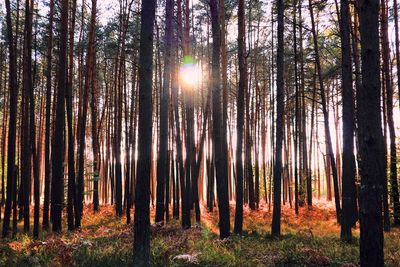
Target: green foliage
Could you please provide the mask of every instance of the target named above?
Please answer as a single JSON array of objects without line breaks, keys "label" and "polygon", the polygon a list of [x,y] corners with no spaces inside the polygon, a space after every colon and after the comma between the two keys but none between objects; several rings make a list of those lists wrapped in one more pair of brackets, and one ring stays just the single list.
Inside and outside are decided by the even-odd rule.
[{"label": "green foliage", "polygon": [[94,239],[94,240],[81,243],[74,252],[73,255],[74,260],[77,266],[131,266],[133,257],[132,251],[131,247],[124,246],[118,238],[99,238],[98,240]]},{"label": "green foliage", "polygon": [[[295,226],[287,227],[281,238],[273,238],[263,230],[262,223],[257,220],[253,220],[247,225],[248,230],[242,236],[234,235],[225,240],[219,240],[218,235],[206,227],[194,227],[188,230],[182,230],[179,221],[174,220],[163,226],[152,226],[151,253],[151,260],[152,266],[345,266],[358,266],[359,252],[359,242],[357,238],[350,244],[341,242],[338,233],[333,233],[328,230],[326,234],[316,236],[310,231]],[[45,234],[41,240],[32,240],[28,234],[18,234],[14,239],[0,239],[0,266],[131,266],[133,258],[132,242],[133,237],[132,228],[124,225],[124,220],[113,219],[110,213],[92,215],[85,223],[82,231],[74,233],[65,232],[62,236],[55,236],[51,234]],[[400,229],[394,228],[391,232],[385,234],[385,266],[399,266]]]}]

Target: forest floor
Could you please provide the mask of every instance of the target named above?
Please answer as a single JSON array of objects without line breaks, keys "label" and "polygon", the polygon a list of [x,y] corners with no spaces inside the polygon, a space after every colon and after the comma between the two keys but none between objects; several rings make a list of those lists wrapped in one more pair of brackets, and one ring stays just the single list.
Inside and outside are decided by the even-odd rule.
[{"label": "forest floor", "polygon": [[[287,204],[282,210],[282,238],[273,238],[269,235],[272,215],[268,206],[261,205],[258,211],[244,210],[244,236],[233,235],[224,241],[218,240],[218,211],[209,213],[203,209],[201,226],[195,226],[188,230],[182,230],[179,222],[173,220],[163,226],[152,225],[151,254],[152,266],[358,266],[359,249],[358,244],[359,230],[354,229],[355,241],[349,245],[340,241],[340,227],[336,222],[334,209],[331,203],[319,202],[314,205],[312,209],[301,208],[297,217]],[[73,233],[65,231],[60,235],[42,232],[39,240],[33,240],[31,235],[20,233],[11,239],[0,239],[0,266],[128,266],[132,264],[133,235],[131,226],[127,226],[125,217],[115,218],[113,206],[102,206],[101,211],[95,214],[91,211],[91,207],[87,206],[84,213],[82,229]],[[390,266],[400,266],[400,228],[393,228],[390,233],[385,233],[385,265]],[[234,205],[231,205],[231,216],[233,220]],[[154,208],[151,213],[154,217]]]}]

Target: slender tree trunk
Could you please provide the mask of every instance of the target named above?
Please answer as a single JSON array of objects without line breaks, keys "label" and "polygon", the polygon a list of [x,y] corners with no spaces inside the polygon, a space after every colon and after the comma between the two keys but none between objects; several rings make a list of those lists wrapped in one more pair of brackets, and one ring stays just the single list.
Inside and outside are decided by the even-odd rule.
[{"label": "slender tree trunk", "polygon": [[[68,230],[72,231],[76,227],[80,228],[80,216],[78,216],[78,204],[76,200],[75,161],[75,147],[73,127],[73,108],[72,103],[73,93],[74,61],[74,36],[75,30],[76,8],[76,0],[74,0],[72,3],[69,33],[69,45],[68,50],[69,63],[68,70],[68,81],[66,95],[67,124],[68,151],[68,180],[67,203],[67,212]],[[75,210],[75,216],[73,215]]]},{"label": "slender tree trunk", "polygon": [[341,41],[342,63],[342,106],[343,136],[343,147],[342,180],[342,203],[343,211],[341,217],[341,239],[345,241],[352,241],[352,236],[351,229],[357,216],[355,177],[354,135],[354,128],[355,124],[354,117],[354,98],[352,82],[352,67],[350,41],[350,19],[349,4],[348,0],[340,0],[340,27]]},{"label": "slender tree trunk", "polygon": [[246,89],[247,83],[247,69],[245,53],[246,53],[245,32],[245,11],[244,0],[239,0],[238,15],[238,49],[239,71],[240,78],[239,79],[239,84],[237,98],[237,121],[236,128],[237,134],[236,157],[236,174],[237,178],[236,183],[236,202],[235,219],[234,232],[238,234],[242,234],[243,226],[243,159],[242,155],[243,139],[244,111],[244,97]]},{"label": "slender tree trunk", "polygon": [[316,31],[313,8],[311,0],[309,0],[309,6],[312,28],[314,47],[315,60],[317,69],[317,73],[319,82],[319,86],[323,112],[324,120],[324,124],[327,153],[328,159],[329,157],[332,174],[334,189],[335,199],[336,213],[337,221],[340,222],[341,211],[340,204],[340,198],[339,191],[338,178],[335,157],[334,158],[332,143],[330,134],[329,113],[327,103],[325,90],[322,76],[322,72],[320,59],[318,45],[318,37]]},{"label": "slender tree trunk", "polygon": [[[399,25],[398,18],[398,4],[397,0],[393,0],[393,18],[394,22],[395,40],[395,49],[396,65],[396,69],[399,70],[400,70],[400,47],[399,32],[399,28],[398,23]],[[400,73],[398,70],[397,72],[397,85],[399,100],[400,98]],[[400,109],[400,104],[399,107]]]},{"label": "slender tree trunk", "polygon": [[53,232],[61,232],[62,226],[62,221],[61,219],[63,206],[64,192],[64,169],[63,165],[64,159],[64,137],[65,113],[65,107],[64,103],[67,84],[67,45],[68,23],[69,0],[62,0],[61,4],[61,20],[60,37],[59,60],[59,67],[56,110],[55,119],[54,139],[52,149],[52,186],[51,191],[52,199],[51,203],[52,207],[52,214]]},{"label": "slender tree trunk", "polygon": [[227,134],[223,130],[221,126],[222,113],[221,110],[221,102],[220,73],[220,32],[219,17],[218,0],[211,0],[209,3],[211,12],[212,32],[213,41],[212,64],[212,80],[211,84],[212,88],[213,126],[213,146],[215,161],[218,199],[219,215],[220,238],[223,239],[228,237],[230,233],[229,207],[228,184],[226,169],[226,154],[222,153],[224,148],[222,134]]},{"label": "slender tree trunk", "polygon": [[30,1],[26,0],[25,5],[24,39],[23,50],[23,82],[22,105],[22,113],[27,115],[22,118],[21,141],[22,139],[21,150],[21,160],[24,164],[21,167],[21,183],[22,195],[21,193],[23,207],[24,227],[24,231],[28,233],[30,226],[30,205],[31,182],[32,164],[31,135],[30,104],[30,94],[33,90],[32,73],[32,23],[30,7]]},{"label": "slender tree trunk", "polygon": [[281,190],[282,168],[282,144],[283,138],[284,116],[284,67],[284,42],[283,38],[284,28],[284,4],[283,0],[277,0],[277,21],[278,25],[277,38],[277,62],[276,60],[277,72],[276,80],[277,86],[276,95],[277,110],[276,125],[275,148],[275,160],[273,177],[274,179],[274,190],[272,228],[271,234],[275,236],[280,236],[281,232],[281,226],[280,222],[281,214]]},{"label": "slender tree trunk", "polygon": [[[39,237],[39,207],[40,203],[39,180],[39,174],[38,157],[37,153],[36,144],[35,110],[34,87],[33,77],[31,72],[32,68],[32,30],[33,10],[34,4],[32,0],[31,1],[27,0],[26,7],[26,18],[27,22],[26,35],[26,42],[27,48],[26,55],[28,58],[26,63],[26,67],[30,69],[27,72],[27,84],[28,94],[27,101],[29,98],[29,122],[30,126],[29,141],[29,151],[30,149],[29,158],[32,159],[34,183],[34,224],[33,235],[35,239]],[[27,195],[28,211],[29,209],[30,199],[30,195]],[[27,187],[31,188],[30,178]]]},{"label": "slender tree trunk", "polygon": [[83,89],[83,95],[82,112],[78,122],[80,130],[79,131],[79,139],[78,162],[78,166],[77,185],[78,191],[77,190],[78,213],[75,215],[82,217],[83,212],[84,194],[84,184],[85,168],[84,164],[86,135],[86,126],[88,103],[88,96],[95,78],[94,76],[95,70],[95,37],[96,15],[97,12],[96,9],[97,0],[92,0],[91,17],[88,45],[88,50],[86,62],[86,68],[85,85]]},{"label": "slender tree trunk", "polygon": [[[99,188],[100,166],[99,140],[98,131],[99,131],[98,126],[98,112],[97,108],[98,104],[98,86],[96,76],[96,70],[94,70],[93,75],[91,87],[91,99],[90,103],[91,109],[91,115],[92,137],[92,142],[93,164],[93,206],[94,212],[99,211]],[[95,65],[96,57],[94,54],[94,59],[93,61]],[[127,150],[127,154],[129,155],[131,151]],[[127,183],[129,184],[129,179]],[[129,209],[129,206],[126,207]]]},{"label": "slender tree trunk", "polygon": [[134,266],[150,266],[150,211],[149,207],[150,201],[150,179],[151,157],[152,135],[152,119],[152,85],[153,45],[153,32],[155,16],[156,2],[155,0],[142,1],[141,12],[140,54],[139,63],[139,128],[138,167],[137,171],[135,211],[134,220]]},{"label": "slender tree trunk", "polygon": [[[390,52],[388,32],[388,14],[387,5],[386,1],[382,0],[381,3],[381,15],[382,49],[383,71],[383,81],[385,85],[386,93],[385,100],[386,98],[387,121],[389,130],[390,144],[390,170],[391,198],[393,206],[393,210],[394,224],[399,226],[400,222],[400,205],[398,184],[397,169],[396,135],[393,114],[393,97],[394,93],[390,75]],[[382,185],[387,187],[387,184]]]},{"label": "slender tree trunk", "polygon": [[168,150],[168,127],[169,105],[169,94],[171,70],[171,58],[172,36],[173,30],[172,25],[174,0],[168,0],[165,7],[166,11],[165,41],[164,68],[163,87],[160,96],[161,97],[160,104],[160,131],[159,136],[160,140],[159,153],[157,168],[157,194],[156,217],[156,222],[164,222],[164,210],[165,212],[164,201],[165,183],[166,179],[168,164],[167,160]]},{"label": "slender tree trunk", "polygon": [[[1,177],[1,194],[0,209],[4,207],[5,201],[5,175],[6,171],[5,168],[6,148],[6,144],[8,124],[8,118],[9,100],[9,96],[7,88],[7,71],[2,67],[0,73],[0,87],[4,98],[5,104],[3,108],[2,138],[1,151],[2,155],[1,162],[1,168],[2,172]],[[1,45],[1,62],[5,62],[6,58],[5,52],[5,45]],[[2,76],[4,72],[4,77]],[[0,216],[1,221],[1,215]],[[1,209],[0,213],[1,214]]]},{"label": "slender tree trunk", "polygon": [[227,139],[228,135],[227,131],[228,127],[228,103],[227,68],[226,34],[225,11],[225,0],[219,0],[219,9],[220,35],[221,45],[220,43],[221,55],[221,68],[220,73],[221,71],[222,99],[222,145],[223,161],[224,159],[223,165],[225,169],[224,171],[227,176],[227,182],[229,186],[231,177],[229,174],[228,169],[229,164],[228,159],[228,146]]},{"label": "slender tree trunk", "polygon": [[[294,57],[294,72],[295,86],[295,126],[294,147],[295,145],[294,152],[294,160],[295,166],[294,170],[295,172],[294,176],[295,182],[295,212],[297,216],[299,212],[299,175],[298,176],[299,170],[298,164],[299,152],[299,137],[300,133],[299,132],[300,124],[299,119],[300,121],[299,93],[298,72],[298,68],[297,61],[298,63],[297,42],[297,27],[296,23],[297,19],[297,2],[298,1],[294,0],[293,7],[293,23]],[[303,195],[302,197],[302,203],[303,201]],[[300,187],[302,187],[301,183]]]},{"label": "slender tree trunk", "polygon": [[50,180],[51,176],[50,171],[51,171],[50,158],[50,146],[51,142],[50,137],[51,127],[50,125],[51,117],[52,77],[53,40],[53,31],[54,9],[54,0],[51,0],[50,3],[49,18],[48,31],[47,54],[46,63],[47,64],[46,71],[46,102],[45,135],[45,147],[44,162],[45,166],[44,183],[44,193],[43,214],[42,225],[43,223],[43,228],[47,230],[49,226],[49,215],[50,193]]},{"label": "slender tree trunk", "polygon": [[[385,56],[385,43],[384,39],[385,31],[384,19],[385,8],[383,7],[380,13],[381,24],[380,31],[380,37],[382,53],[381,54],[381,59],[383,63],[380,70],[382,79],[381,84],[382,105],[383,117],[383,128],[384,148],[385,146],[384,155],[384,164],[387,169],[388,163],[388,153],[387,149],[388,131],[388,111],[386,98],[387,94],[387,88],[390,83],[390,76],[387,81],[385,76],[389,68],[387,62],[386,67],[384,61],[388,58],[387,53]],[[384,216],[383,219],[383,223],[384,231],[390,231],[391,224],[390,219],[389,203],[388,180],[387,170],[382,180],[383,194],[383,212]]]}]

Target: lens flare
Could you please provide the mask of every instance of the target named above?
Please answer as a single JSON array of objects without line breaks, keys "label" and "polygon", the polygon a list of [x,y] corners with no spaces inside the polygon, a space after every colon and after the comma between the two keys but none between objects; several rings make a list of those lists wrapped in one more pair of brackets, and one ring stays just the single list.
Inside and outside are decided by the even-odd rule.
[{"label": "lens flare", "polygon": [[193,57],[189,56],[185,56],[183,59],[183,63],[180,69],[180,79],[182,83],[185,87],[189,87],[192,88],[196,86],[201,80],[202,75],[201,70]]}]

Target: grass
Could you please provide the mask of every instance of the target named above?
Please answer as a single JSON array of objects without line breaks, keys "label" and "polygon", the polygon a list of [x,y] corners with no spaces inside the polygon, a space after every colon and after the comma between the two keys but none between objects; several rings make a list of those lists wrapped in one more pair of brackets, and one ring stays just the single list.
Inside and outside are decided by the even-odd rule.
[{"label": "grass", "polygon": [[[335,213],[331,206],[325,203],[319,203],[310,210],[306,208],[301,209],[299,216],[295,216],[293,210],[283,206],[282,223],[282,231],[283,235],[279,238],[274,238],[269,235],[271,219],[271,213],[266,206],[261,206],[258,211],[251,211],[245,208],[244,232],[243,236],[233,235],[228,239],[221,241],[218,237],[218,213],[202,211],[202,226],[195,226],[188,230],[182,230],[179,221],[173,220],[163,226],[152,226],[151,252],[151,262],[153,266],[358,266],[358,229],[354,230],[355,239],[353,243],[349,244],[342,243],[339,238],[340,229],[335,220]],[[43,231],[40,240],[33,240],[30,235],[19,233],[14,238],[6,239],[0,239],[0,266],[131,266],[133,257],[133,236],[131,226],[126,226],[124,218],[115,218],[112,206],[103,206],[100,213],[93,214],[87,206],[81,230],[72,233],[67,231],[60,235],[55,235]],[[389,233],[385,233],[385,265],[390,266],[400,266],[400,229],[394,229]]]}]

